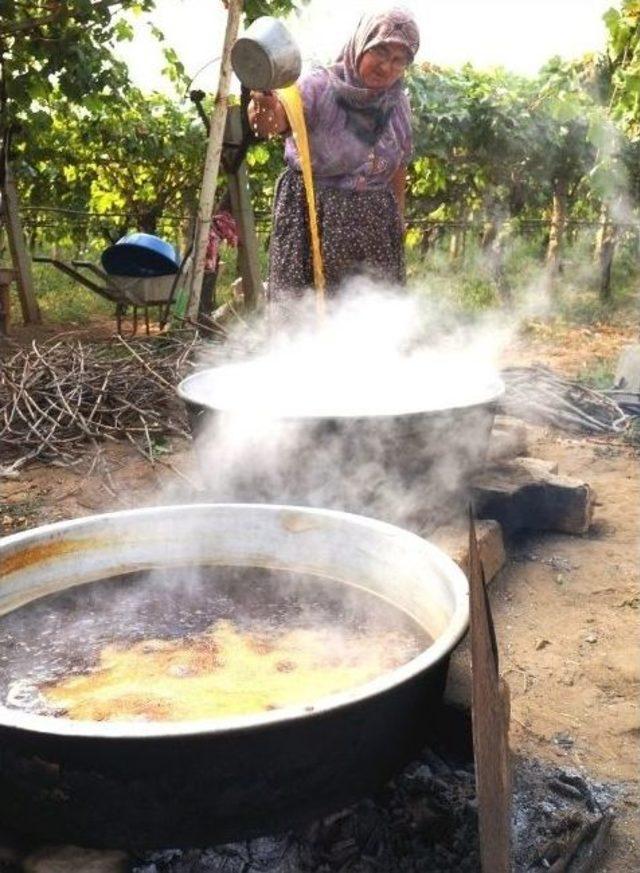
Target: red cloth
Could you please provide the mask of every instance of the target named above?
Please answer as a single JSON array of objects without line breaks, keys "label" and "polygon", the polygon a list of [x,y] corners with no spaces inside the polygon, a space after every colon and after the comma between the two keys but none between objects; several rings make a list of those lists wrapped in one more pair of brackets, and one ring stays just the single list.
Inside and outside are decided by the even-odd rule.
[{"label": "red cloth", "polygon": [[218,264],[220,243],[224,241],[233,247],[237,247],[238,243],[238,234],[236,222],[232,215],[228,212],[222,211],[213,216],[205,259],[205,270],[211,272],[216,272]]}]

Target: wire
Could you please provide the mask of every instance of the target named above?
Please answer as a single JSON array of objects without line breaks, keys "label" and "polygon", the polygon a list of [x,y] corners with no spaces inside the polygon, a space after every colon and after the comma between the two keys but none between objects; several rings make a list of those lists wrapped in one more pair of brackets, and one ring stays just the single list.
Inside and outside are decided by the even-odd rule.
[{"label": "wire", "polygon": [[186,87],[186,95],[188,95],[196,78],[208,67],[221,60],[221,56],[219,56],[207,62],[200,68],[196,72],[193,76],[188,83]]}]

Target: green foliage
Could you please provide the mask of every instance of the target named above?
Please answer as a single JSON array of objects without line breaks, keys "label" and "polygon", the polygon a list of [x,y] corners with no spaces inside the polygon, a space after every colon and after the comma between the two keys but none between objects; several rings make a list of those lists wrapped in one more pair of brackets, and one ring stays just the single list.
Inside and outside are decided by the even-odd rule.
[{"label": "green foliage", "polygon": [[603,16],[609,32],[609,40],[605,55],[607,65],[605,74],[609,85],[609,102],[613,118],[618,122],[632,140],[640,139],[640,0],[622,0],[620,10],[611,9]]},{"label": "green foliage", "polygon": [[58,323],[67,323],[80,324],[85,323],[92,317],[99,314],[113,314],[114,305],[60,273],[50,265],[35,263],[33,267],[34,285],[39,306],[46,321]]},{"label": "green foliage", "polygon": [[460,70],[437,69],[426,65],[411,72],[408,83],[415,121],[416,158],[408,171],[412,206],[433,216],[452,218],[480,210],[497,219],[521,214],[527,207],[539,210],[549,202],[554,181],[560,176],[570,188],[577,186],[593,165],[595,150],[587,138],[586,108],[589,100],[572,69],[557,61],[550,63],[538,79],[526,79],[499,69],[483,72],[466,65]]},{"label": "green foliage", "polygon": [[275,17],[286,17],[290,12],[298,10],[299,6],[307,5],[311,0],[245,0],[243,8],[246,23],[250,23],[260,16],[267,15]]},{"label": "green foliage", "polygon": [[478,248],[471,245],[464,261],[452,262],[447,252],[436,249],[425,258],[420,256],[417,250],[409,251],[407,265],[408,281],[421,295],[433,299],[439,309],[448,307],[452,312],[461,314],[479,312],[495,306],[499,299],[499,292],[491,272],[491,267]]},{"label": "green foliage", "polygon": [[277,179],[284,168],[283,147],[282,141],[277,139],[259,142],[251,147],[246,158],[249,171],[249,181],[254,209],[259,216],[267,216],[270,211]]},{"label": "green foliage", "polygon": [[[74,2],[43,3],[38,0],[5,0],[0,28],[0,49],[4,95],[0,125],[0,135],[10,128],[13,133],[13,163],[23,204],[55,206],[62,209],[123,212],[120,231],[132,227],[152,230],[161,215],[170,208],[178,212],[194,206],[204,138],[194,114],[160,95],[145,96],[129,85],[126,67],[112,55],[114,42],[132,38],[131,24],[115,12],[152,10],[154,0],[78,0]],[[62,228],[56,244],[80,244],[79,235]],[[168,63],[180,75],[179,61],[167,49]]]},{"label": "green foliage", "polygon": [[[116,93],[128,82],[126,67],[113,57],[112,48],[115,41],[130,38],[131,30],[114,12],[128,10],[147,11],[153,8],[153,0],[78,0],[47,3],[40,0],[3,0],[0,27],[0,55],[2,59],[7,99],[5,124],[32,125],[31,112],[35,104],[39,109],[62,100],[79,106]],[[46,124],[46,112],[39,119],[40,124]]]},{"label": "green foliage", "polygon": [[613,386],[615,370],[615,362],[608,360],[601,360],[595,359],[588,367],[584,367],[579,373],[577,377],[578,381],[590,388],[601,390],[609,389]]},{"label": "green foliage", "polygon": [[586,231],[575,238],[567,251],[562,271],[558,279],[552,307],[544,292],[544,275],[541,269],[541,252],[545,247],[540,233],[525,237],[520,235],[510,238],[505,245],[498,273],[492,252],[483,249],[479,235],[467,232],[464,259],[451,259],[447,237],[431,246],[426,255],[421,254],[418,245],[408,247],[407,264],[409,284],[419,293],[433,299],[439,309],[446,308],[458,316],[477,313],[503,304],[507,292],[511,305],[517,310],[535,312],[541,316],[553,310],[554,315],[567,322],[588,324],[598,322],[636,319],[640,281],[640,267],[632,233],[621,241],[618,257],[614,260],[613,299],[604,305],[597,296],[598,272],[593,266],[593,233]]},{"label": "green foliage", "polygon": [[167,212],[182,215],[195,209],[200,181],[201,164],[205,146],[204,129],[191,106],[184,108],[160,94],[144,95],[137,89],[129,89],[126,99],[103,105],[102,111],[87,118],[77,117],[76,140],[80,149],[82,139],[90,142],[87,164],[91,178],[91,205],[98,211],[121,211],[127,213],[139,229],[155,232],[158,219]]},{"label": "green foliage", "polygon": [[[544,226],[529,240],[521,236],[528,220],[548,222],[554,193],[563,190],[569,217],[594,221],[608,205],[611,215],[631,215],[640,204],[640,0],[623,0],[605,15],[609,36],[602,52],[573,62],[551,59],[537,77],[525,78],[500,69],[480,71],[468,65],[456,70],[423,65],[412,68],[406,78],[414,115],[415,156],[409,167],[408,217],[472,222],[487,232],[468,243],[463,263],[450,263],[449,255],[438,247],[424,259],[419,252],[420,230],[410,231],[410,274],[429,277],[429,286],[461,311],[475,311],[497,304],[506,285],[516,295],[535,285],[546,243]],[[204,129],[191,104],[157,94],[146,95],[130,85],[125,67],[112,56],[115,42],[132,39],[131,19],[118,13],[151,10],[154,0],[80,0],[74,3],[43,0],[1,0],[0,45],[8,101],[0,121],[14,126],[12,158],[23,204],[113,214],[113,219],[86,227],[72,221],[35,228],[36,221],[26,220],[32,244],[65,248],[95,260],[108,231],[115,235],[141,228],[176,240],[180,222],[195,211],[205,149]],[[564,250],[565,269],[559,280],[559,306],[571,298],[575,317],[593,316],[599,277],[592,261],[593,233]],[[254,143],[247,156],[251,192],[258,219],[267,219],[283,160],[281,140]],[[79,320],[78,309],[102,306],[91,292],[63,290],[64,278],[48,268],[39,277],[43,309]],[[637,248],[622,237],[613,264],[614,306],[623,304],[637,282]],[[306,0],[249,0],[243,5],[246,23],[263,14],[285,16],[303,6]],[[165,75],[183,92],[187,84],[185,67],[173,48],[164,45]],[[224,297],[235,274],[235,252],[223,250],[223,272],[219,279],[218,298]],[[162,44],[164,35],[152,24],[151,30]]]},{"label": "green foliage", "polygon": [[61,101],[48,115],[48,125],[33,135],[31,129],[15,151],[22,160],[14,163],[24,203],[53,204],[60,208],[123,214],[119,221],[119,232],[132,228],[155,233],[161,216],[168,214],[181,216],[195,210],[205,143],[204,129],[191,106],[184,108],[161,94],[144,95],[136,88],[129,88],[125,96],[105,98],[93,112]]}]

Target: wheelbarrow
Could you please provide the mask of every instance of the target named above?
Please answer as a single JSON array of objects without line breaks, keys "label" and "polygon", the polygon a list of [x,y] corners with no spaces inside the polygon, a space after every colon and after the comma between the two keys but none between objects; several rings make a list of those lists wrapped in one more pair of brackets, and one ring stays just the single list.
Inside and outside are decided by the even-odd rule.
[{"label": "wheelbarrow", "polygon": [[149,309],[153,306],[158,306],[158,319],[161,324],[165,319],[165,309],[174,298],[177,285],[183,277],[180,259],[171,245],[157,237],[148,234],[136,233],[123,238],[103,252],[101,258],[103,269],[87,260],[73,260],[69,262],[56,258],[40,256],[32,258],[36,262],[51,264],[57,269],[105,299],[115,304],[117,332],[121,333],[122,319],[127,308],[132,307],[133,333],[137,333],[139,308],[143,309],[146,333],[150,334]]}]

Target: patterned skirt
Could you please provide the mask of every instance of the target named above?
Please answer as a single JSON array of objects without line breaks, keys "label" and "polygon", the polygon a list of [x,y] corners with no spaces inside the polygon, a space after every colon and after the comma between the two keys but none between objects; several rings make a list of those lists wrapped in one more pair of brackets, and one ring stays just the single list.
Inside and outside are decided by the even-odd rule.
[{"label": "patterned skirt", "polygon": [[[356,276],[366,276],[376,281],[399,285],[405,282],[405,268],[402,224],[394,194],[389,188],[374,188],[361,191],[316,186],[316,206],[328,297],[333,296],[346,279]],[[274,303],[285,303],[293,298],[300,298],[313,284],[312,256],[307,207],[302,177],[299,172],[287,169],[278,180],[275,191],[269,261],[268,299]]]}]

